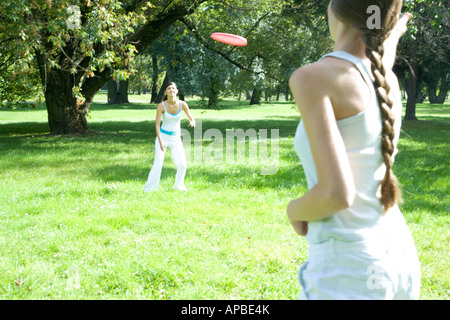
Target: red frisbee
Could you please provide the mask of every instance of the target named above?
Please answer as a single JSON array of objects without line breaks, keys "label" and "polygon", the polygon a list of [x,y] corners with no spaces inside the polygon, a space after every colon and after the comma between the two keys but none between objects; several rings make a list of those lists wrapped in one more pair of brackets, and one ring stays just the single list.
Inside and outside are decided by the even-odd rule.
[{"label": "red frisbee", "polygon": [[212,33],[211,36],[212,39],[228,44],[238,46],[243,46],[247,45],[247,39],[243,37],[237,35],[226,33]]}]

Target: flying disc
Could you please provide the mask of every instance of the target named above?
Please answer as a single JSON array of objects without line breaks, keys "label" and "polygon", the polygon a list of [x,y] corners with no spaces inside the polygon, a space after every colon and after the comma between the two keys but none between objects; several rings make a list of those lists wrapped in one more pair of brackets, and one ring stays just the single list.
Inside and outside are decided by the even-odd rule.
[{"label": "flying disc", "polygon": [[211,33],[211,38],[217,41],[236,46],[243,46],[247,45],[247,39],[243,37],[237,35],[226,33]]}]

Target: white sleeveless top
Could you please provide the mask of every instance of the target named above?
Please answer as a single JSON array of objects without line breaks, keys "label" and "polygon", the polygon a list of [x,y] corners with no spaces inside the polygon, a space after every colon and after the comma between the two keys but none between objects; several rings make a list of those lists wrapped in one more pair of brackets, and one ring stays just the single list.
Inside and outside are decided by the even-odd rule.
[{"label": "white sleeveless top", "polygon": [[178,113],[174,114],[169,113],[164,102],[163,103],[163,104],[165,111],[162,115],[162,122],[163,122],[160,128],[160,131],[165,134],[170,135],[180,135],[181,129],[180,130],[180,125],[182,113],[181,114],[182,108],[182,104],[180,101]]},{"label": "white sleeveless top", "polygon": [[[387,225],[391,223],[391,219],[402,213],[396,206],[384,215],[379,199],[380,189],[380,182],[383,178],[386,170],[381,153],[381,135],[382,129],[381,116],[378,101],[373,84],[367,71],[360,59],[344,51],[337,51],[321,57],[331,56],[351,62],[360,72],[371,91],[371,97],[370,102],[365,110],[355,115],[336,121],[345,145],[352,172],[356,190],[356,195],[352,206],[333,215],[323,220],[309,222],[306,238],[310,243],[320,243],[331,238],[343,241],[357,241],[379,235]],[[302,121],[300,121],[295,135],[294,146],[303,166],[308,186],[310,190],[318,181],[317,174],[306,132]],[[394,156],[397,152],[397,144],[400,130],[402,105],[400,97],[395,97],[394,109],[395,117],[395,127],[396,137],[394,143],[395,147]]]}]

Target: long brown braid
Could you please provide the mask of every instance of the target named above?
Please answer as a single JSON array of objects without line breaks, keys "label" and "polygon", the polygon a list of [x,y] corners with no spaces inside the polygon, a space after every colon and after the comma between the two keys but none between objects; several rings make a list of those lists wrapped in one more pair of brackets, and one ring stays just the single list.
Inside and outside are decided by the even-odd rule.
[{"label": "long brown braid", "polygon": [[372,62],[372,73],[374,77],[374,83],[380,107],[382,122],[382,133],[381,137],[382,143],[382,154],[386,170],[385,175],[381,183],[381,197],[380,199],[385,211],[394,206],[401,198],[400,190],[397,179],[392,170],[393,163],[392,158],[394,150],[394,140],[395,134],[394,125],[395,119],[392,110],[394,103],[390,97],[389,98],[390,87],[386,79],[386,71],[382,63],[383,51],[383,47],[381,44],[376,50],[372,50],[368,45],[366,49],[366,54]]},{"label": "long brown braid", "polygon": [[[371,69],[374,79],[374,85],[378,99],[381,113],[382,123],[381,146],[383,159],[386,169],[385,175],[381,183],[381,194],[380,201],[385,212],[401,200],[401,194],[398,181],[392,170],[393,165],[394,139],[396,133],[394,129],[394,125],[395,119],[392,110],[394,102],[389,95],[391,89],[386,79],[387,70],[383,64],[384,48],[383,44],[386,39],[395,26],[398,20],[398,14],[402,4],[402,0],[380,0],[376,1],[372,0],[332,0],[331,6],[338,19],[360,31],[364,42],[366,46],[366,54],[371,62]],[[372,5],[377,5],[381,10],[381,28],[368,29],[367,22],[368,17],[367,8]]]}]

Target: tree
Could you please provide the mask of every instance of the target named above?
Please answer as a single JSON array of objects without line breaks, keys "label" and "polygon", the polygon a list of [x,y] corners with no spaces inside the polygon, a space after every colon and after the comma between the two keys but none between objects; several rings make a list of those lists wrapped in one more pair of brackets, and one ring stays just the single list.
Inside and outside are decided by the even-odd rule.
[{"label": "tree", "polygon": [[[42,88],[41,88],[38,75],[34,70],[37,65],[33,64],[29,67],[23,67],[24,61],[27,66],[27,52],[25,52],[25,56],[19,56],[14,53],[13,38],[5,36],[2,30],[0,28],[0,106],[5,105],[12,107],[22,103],[29,99],[33,99],[37,96],[41,101],[43,97],[38,95]],[[15,63],[17,67],[15,70],[11,64]]]},{"label": "tree", "polygon": [[409,25],[409,31],[401,40],[398,51],[399,58],[395,69],[402,83],[406,83],[407,100],[405,116],[404,120],[417,120],[415,109],[417,99],[421,94],[420,89],[422,85],[426,85],[429,96],[430,102],[434,101],[434,96],[439,89],[441,99],[447,95],[447,91],[450,74],[450,53],[448,45],[450,38],[448,23],[449,17],[448,5],[446,1],[426,0],[415,0],[417,1],[405,0],[406,11],[413,13],[413,18]]},{"label": "tree", "polygon": [[[265,6],[254,8],[250,6],[235,7],[227,6],[218,9],[213,5],[205,4],[207,14],[193,14],[181,20],[201,44],[210,51],[220,56],[241,71],[236,74],[235,70],[229,77],[234,91],[249,90],[254,94],[250,104],[259,104],[262,92],[266,91],[267,83],[276,83],[278,88],[283,88],[285,92],[288,87],[288,79],[294,70],[302,65],[313,62],[332,47],[329,37],[326,20],[326,6],[323,1],[315,0],[305,1],[267,2]],[[248,45],[243,49],[222,44],[209,39],[209,35],[213,32],[219,32],[223,30],[244,36],[248,39]],[[247,77],[243,76],[241,72],[246,72],[252,75]],[[233,81],[239,81],[235,85]]]},{"label": "tree", "polygon": [[[0,26],[1,34],[4,39],[11,39],[11,53],[24,59],[16,59],[11,68],[21,70],[25,73],[30,72],[34,63],[39,75],[46,103],[51,134],[84,133],[88,131],[86,116],[91,102],[96,93],[109,80],[125,80],[134,73],[133,65],[135,56],[145,50],[173,23],[193,14],[199,17],[210,14],[211,10],[242,10],[250,12],[261,12],[280,7],[284,1],[276,0],[226,0],[197,0],[193,1],[181,0],[155,0],[151,1],[133,0],[73,0],[70,7],[65,0],[5,0],[0,3]],[[238,21],[230,21],[230,29],[239,25]]]},{"label": "tree", "polygon": [[156,103],[157,90],[158,80],[159,70],[158,57],[156,53],[153,53],[152,56],[152,72],[151,91],[151,103]]},{"label": "tree", "polygon": [[46,103],[51,134],[84,133],[88,131],[86,116],[94,95],[109,79],[126,80],[133,72],[133,57],[147,47],[156,39],[173,23],[182,17],[191,13],[205,0],[200,0],[193,3],[181,0],[169,1],[122,1],[116,0],[80,1],[72,1],[74,6],[67,7],[67,1],[59,0],[7,0],[0,3],[0,12],[5,13],[0,16],[0,23],[3,37],[12,39],[11,46],[17,57],[24,57],[20,62],[11,64],[13,69],[22,69],[26,72],[31,72],[33,65],[37,65]]},{"label": "tree", "polygon": [[128,95],[129,80],[119,80],[119,81],[112,79],[111,79],[107,82],[108,96],[108,104],[129,104]]}]

